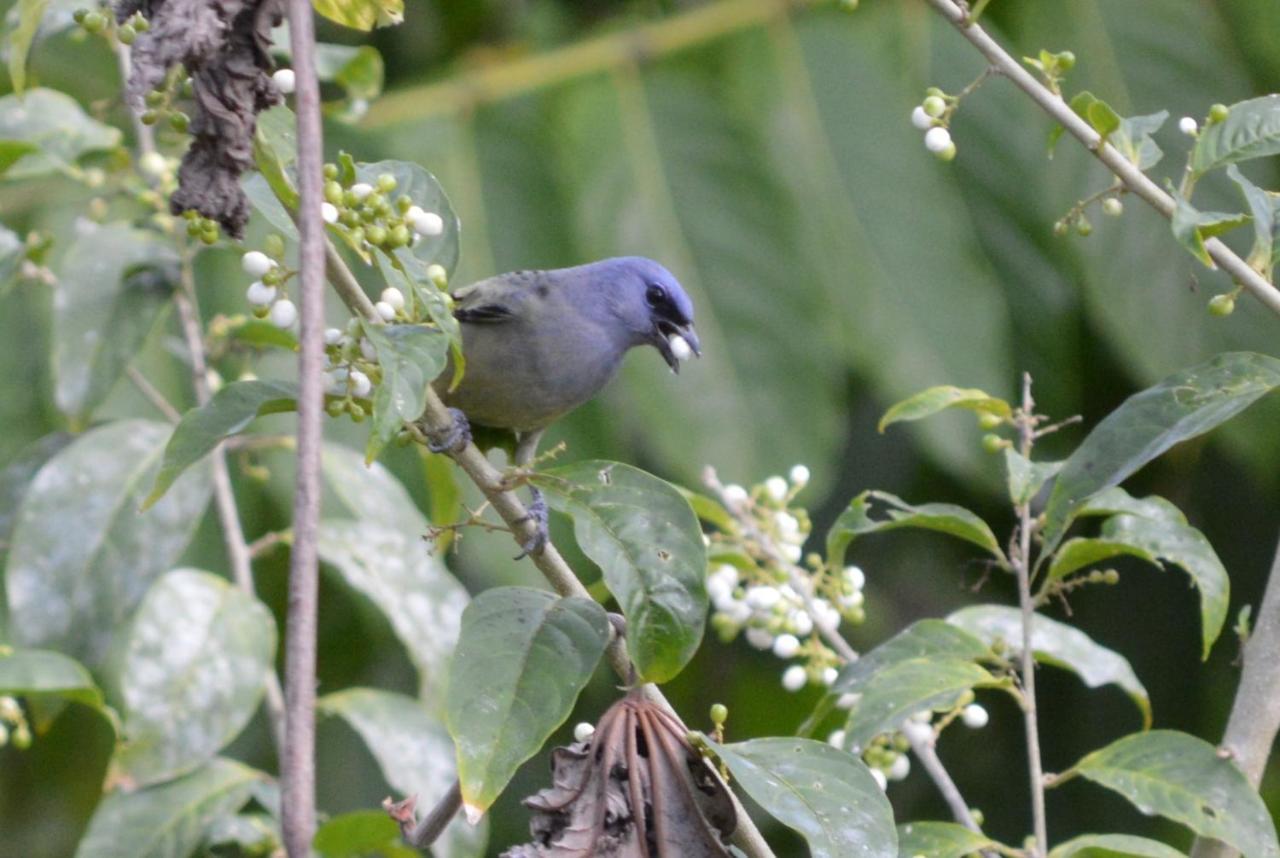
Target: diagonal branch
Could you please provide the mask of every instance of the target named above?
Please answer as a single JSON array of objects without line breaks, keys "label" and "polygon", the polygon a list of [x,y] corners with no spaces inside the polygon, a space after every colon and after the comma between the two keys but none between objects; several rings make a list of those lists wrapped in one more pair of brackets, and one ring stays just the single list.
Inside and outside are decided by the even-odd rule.
[{"label": "diagonal branch", "polygon": [[[1173,216],[1175,201],[1147,175],[1109,144],[1063,100],[1040,82],[979,25],[971,22],[965,10],[953,0],[925,0],[954,26],[997,69],[1078,140],[1132,192],[1147,202],[1168,220]],[[1224,270],[1271,311],[1280,316],[1280,291],[1216,237],[1204,241],[1205,248],[1214,262]]]}]

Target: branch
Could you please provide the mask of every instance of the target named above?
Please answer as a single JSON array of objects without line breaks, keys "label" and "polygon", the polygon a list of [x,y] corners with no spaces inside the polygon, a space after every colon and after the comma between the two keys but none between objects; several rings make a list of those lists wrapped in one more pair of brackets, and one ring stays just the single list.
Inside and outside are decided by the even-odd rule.
[{"label": "branch", "polygon": [[[1255,789],[1259,786],[1270,752],[1280,728],[1280,659],[1275,658],[1280,649],[1280,544],[1278,544],[1255,626],[1244,649],[1244,663],[1240,681],[1221,747],[1235,762]],[[1236,853],[1220,841],[1197,837],[1190,854],[1192,858],[1226,858]]]},{"label": "branch", "polygon": [[[1071,109],[1063,99],[1048,89],[1007,52],[979,25],[968,23],[967,13],[952,0],[925,0],[941,14],[1003,74],[1079,141],[1131,191],[1147,202],[1167,219],[1171,219],[1175,206],[1173,198],[1111,145],[1103,142],[1099,134]],[[1217,238],[1210,238],[1203,243],[1213,261],[1273,312],[1280,316],[1280,291]]]},{"label": "branch", "polygon": [[127,375],[139,391],[164,417],[170,423],[179,423],[181,415],[157,388],[146,378],[144,374],[132,365],[126,368]]},{"label": "branch", "polygon": [[300,210],[297,215],[300,236],[299,249],[300,348],[296,471],[286,628],[286,740],[281,762],[282,794],[282,829],[285,847],[290,858],[308,858],[315,827],[315,722],[318,577],[318,532],[321,490],[320,480],[323,404],[322,378],[324,309],[325,235],[321,214],[323,146],[319,87],[315,65],[314,21],[310,0],[288,0],[288,18],[293,68],[296,76],[297,155]]}]

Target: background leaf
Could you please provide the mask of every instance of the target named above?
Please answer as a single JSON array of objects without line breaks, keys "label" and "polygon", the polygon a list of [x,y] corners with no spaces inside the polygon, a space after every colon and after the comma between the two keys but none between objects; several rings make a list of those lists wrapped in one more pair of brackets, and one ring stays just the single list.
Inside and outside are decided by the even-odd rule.
[{"label": "background leaf", "polygon": [[956,823],[924,821],[901,824],[897,828],[899,858],[913,858],[919,854],[929,858],[961,858],[965,855],[979,852],[991,846],[993,841]]},{"label": "background leaf", "polygon": [[1182,858],[1183,853],[1161,842],[1131,835],[1113,834],[1093,834],[1080,836],[1060,844],[1050,851],[1050,858],[1122,858],[1122,856],[1136,856],[1136,858]]},{"label": "background leaf", "polygon": [[89,117],[75,100],[64,93],[52,89],[34,88],[20,96],[8,95],[0,98],[0,139],[21,141],[38,146],[39,152],[28,155],[12,166],[6,174],[7,178],[26,178],[59,171],[73,164],[84,154],[110,149],[120,144],[123,135],[117,129]]},{"label": "background leaf", "polygon": [[920,420],[950,408],[960,408],[1007,418],[1011,415],[1012,411],[1008,403],[977,389],[965,389],[944,385],[929,388],[890,407],[877,424],[878,431],[883,432],[887,426],[895,422]]},{"label": "background leaf", "polygon": [[1280,95],[1272,94],[1230,105],[1227,117],[1223,121],[1206,126],[1201,130],[1191,155],[1189,164],[1195,175],[1202,175],[1218,166],[1280,153]]},{"label": "background leaf", "polygon": [[[828,562],[835,567],[843,565],[848,546],[860,535],[907,527],[913,527],[942,532],[979,546],[1004,562],[1004,555],[990,527],[974,513],[956,505],[941,503],[911,505],[891,494],[880,491],[870,491],[857,495],[836,521],[827,535],[827,548]],[[871,499],[880,501],[887,505],[887,516],[879,521],[871,517]]]},{"label": "background leaf", "polygon": [[708,602],[705,587],[706,553],[698,523],[689,504],[673,486],[634,467],[616,462],[586,461],[538,472],[532,481],[546,492],[550,506],[571,516],[579,546],[601,569],[606,583],[627,620],[627,647],[639,675],[648,681],[663,682],[677,675],[696,651],[702,638]]},{"label": "background leaf", "polygon": [[106,710],[102,694],[85,668],[77,662],[59,653],[43,650],[11,650],[7,652],[0,648],[0,694],[33,697],[49,696],[86,705],[103,712],[114,723],[114,716]]},{"label": "background leaf", "polygon": [[444,368],[448,341],[441,331],[422,325],[379,325],[365,324],[365,335],[374,346],[383,375],[373,396],[373,425],[366,456],[371,461],[382,447],[392,439],[406,421],[413,421],[420,417],[425,407],[427,387]]}]

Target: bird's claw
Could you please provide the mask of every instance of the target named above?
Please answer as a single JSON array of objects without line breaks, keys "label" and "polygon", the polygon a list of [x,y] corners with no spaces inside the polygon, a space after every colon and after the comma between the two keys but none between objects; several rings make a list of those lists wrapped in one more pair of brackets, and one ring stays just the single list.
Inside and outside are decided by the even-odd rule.
[{"label": "bird's claw", "polygon": [[459,408],[448,408],[452,420],[449,429],[442,431],[427,431],[427,449],[434,453],[445,453],[462,449],[472,441],[472,435],[470,425],[464,413]]},{"label": "bird's claw", "polygon": [[518,560],[528,556],[541,553],[549,540],[548,521],[548,510],[544,495],[538,488],[530,487],[532,501],[525,515],[519,521],[533,521],[536,530],[526,540],[521,543],[522,552],[514,559]]}]

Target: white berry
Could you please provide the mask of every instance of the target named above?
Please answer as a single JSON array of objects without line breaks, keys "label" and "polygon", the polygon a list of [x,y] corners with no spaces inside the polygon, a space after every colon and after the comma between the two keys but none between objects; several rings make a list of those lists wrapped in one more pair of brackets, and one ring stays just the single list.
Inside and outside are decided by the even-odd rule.
[{"label": "white berry", "polygon": [[375,304],[375,308],[381,318],[385,321],[392,321],[396,315],[396,310],[388,303],[383,301],[379,301]]},{"label": "white berry", "polygon": [[687,361],[692,355],[692,349],[686,340],[678,334],[672,334],[669,339],[669,344],[673,355],[679,361]]},{"label": "white berry", "polygon": [[271,307],[269,317],[272,324],[281,329],[291,329],[297,321],[298,315],[297,308],[291,300],[285,298],[274,303]]},{"label": "white berry", "polygon": [[844,582],[848,588],[854,591],[859,591],[863,589],[865,582],[865,574],[857,565],[851,565],[845,567],[843,571]]},{"label": "white berry", "polygon": [[366,374],[359,370],[352,370],[350,373],[350,379],[352,386],[352,392],[354,396],[362,398],[367,397],[372,389],[372,383]]},{"label": "white berry", "polygon": [[397,311],[403,309],[405,305],[405,297],[403,293],[400,289],[393,287],[388,287],[381,292],[380,301],[389,305]]},{"label": "white berry", "polygon": [[254,281],[246,291],[246,299],[251,305],[259,307],[267,306],[275,300],[278,290],[274,287],[268,286],[259,281]]},{"label": "white berry", "polygon": [[369,183],[360,182],[352,185],[350,189],[353,195],[357,201],[362,201],[372,193],[374,189]]},{"label": "white berry", "polygon": [[759,650],[769,650],[772,646],[774,642],[774,635],[766,629],[752,626],[748,628],[745,633],[745,638],[750,645]]},{"label": "white berry", "polygon": [[139,159],[139,168],[146,174],[156,177],[163,175],[168,169],[168,164],[166,158],[158,152],[152,151],[145,154]]},{"label": "white berry", "polygon": [[337,328],[327,328],[324,333],[324,338],[325,344],[331,346],[339,344],[344,336],[343,331]]},{"label": "white berry", "polygon": [[800,487],[807,485],[811,476],[809,468],[802,464],[797,464],[791,468],[789,475],[789,479],[795,486]]},{"label": "white berry", "polygon": [[961,719],[966,726],[975,729],[979,729],[987,725],[989,719],[989,715],[985,708],[975,702],[974,704],[967,705],[962,711]]},{"label": "white berry", "polygon": [[900,781],[906,778],[910,771],[910,760],[906,754],[900,754],[893,762],[886,773],[888,780],[896,781]]},{"label": "white berry", "polygon": [[800,665],[792,665],[785,670],[782,677],[782,684],[785,690],[794,692],[799,690],[804,687],[807,682],[807,676],[806,669]]},{"label": "white berry", "polygon": [[741,485],[733,484],[728,484],[723,491],[723,497],[727,504],[732,507],[738,507],[744,505],[748,500],[748,493]]},{"label": "white berry", "polygon": [[767,611],[773,608],[781,599],[781,593],[776,587],[767,586],[754,586],[747,589],[745,598],[748,605],[756,610]]},{"label": "white berry", "polygon": [[771,476],[765,480],[764,486],[767,494],[774,500],[779,502],[785,499],[788,491],[788,487],[786,481],[780,476]]},{"label": "white berry", "polygon": [[330,224],[334,224],[338,221],[339,213],[337,207],[328,202],[321,203],[321,214],[323,221]]},{"label": "white berry", "polygon": [[870,772],[873,778],[882,791],[887,790],[887,779],[883,771],[877,768],[871,768]]},{"label": "white berry", "polygon": [[576,742],[584,743],[588,741],[593,735],[595,731],[594,725],[587,722],[581,722],[575,726],[573,734]]},{"label": "white berry", "polygon": [[1185,116],[1179,119],[1178,126],[1179,130],[1185,135],[1192,136],[1196,134],[1198,130],[1198,123],[1193,117]]},{"label": "white berry", "polygon": [[931,128],[926,132],[924,140],[926,148],[931,152],[935,154],[940,154],[946,151],[952,144],[952,138],[947,128],[939,126]]},{"label": "white berry", "polygon": [[264,253],[260,251],[250,251],[243,254],[241,262],[243,271],[252,278],[260,278],[275,266],[274,261]]},{"label": "white berry", "polygon": [[909,719],[901,725],[901,730],[911,743],[916,744],[924,744],[932,741],[934,737],[933,728],[929,722],[923,722],[913,719]]},{"label": "white berry", "polygon": [[910,117],[912,125],[919,130],[926,130],[934,125],[933,118],[929,116],[921,105],[917,105],[912,111]]},{"label": "white berry", "polygon": [[822,680],[825,685],[832,686],[838,677],[838,670],[834,667],[828,667],[823,669]]},{"label": "white berry", "polygon": [[800,647],[800,643],[797,637],[791,634],[784,633],[778,636],[773,642],[773,653],[780,658],[787,659],[796,655]]},{"label": "white berry", "polygon": [[284,95],[292,94],[295,90],[296,86],[296,79],[295,72],[291,69],[280,69],[273,73],[272,80],[277,89]]},{"label": "white berry", "polygon": [[444,231],[444,222],[441,216],[434,212],[421,211],[416,217],[410,217],[410,224],[414,231],[420,235],[430,237],[439,236]]},{"label": "white berry", "polygon": [[842,748],[844,744],[846,736],[846,731],[842,729],[837,729],[828,735],[827,743],[833,747],[838,748]]}]

